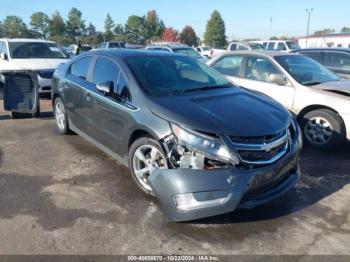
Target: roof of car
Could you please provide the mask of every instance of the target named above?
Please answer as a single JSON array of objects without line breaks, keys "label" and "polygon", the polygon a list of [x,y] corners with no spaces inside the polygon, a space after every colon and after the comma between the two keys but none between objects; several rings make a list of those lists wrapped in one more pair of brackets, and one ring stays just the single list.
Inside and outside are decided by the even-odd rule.
[{"label": "roof of car", "polygon": [[244,50],[242,51],[226,52],[222,55],[235,54],[244,54],[257,55],[261,55],[269,57],[273,57],[287,55],[298,55],[300,54],[293,53],[289,53],[277,51],[273,51],[259,50]]},{"label": "roof of car", "polygon": [[158,45],[150,45],[145,48],[154,47],[164,47],[172,49],[175,49],[192,48],[186,45],[180,44],[160,44]]},{"label": "roof of car", "polygon": [[122,58],[135,57],[139,56],[140,57],[147,55],[148,56],[158,56],[156,57],[163,56],[183,56],[180,54],[175,53],[160,51],[153,51],[136,49],[97,49],[95,50],[89,51],[89,53],[99,54],[109,56],[114,56]]},{"label": "roof of car", "polygon": [[22,38],[4,38],[0,39],[0,40],[4,41],[13,42],[41,42],[54,43],[56,42],[42,39],[38,39]]},{"label": "roof of car", "polygon": [[293,52],[294,52],[298,53],[296,52],[309,51],[328,51],[341,52],[345,52],[350,53],[350,48],[305,48],[303,49],[294,50]]}]

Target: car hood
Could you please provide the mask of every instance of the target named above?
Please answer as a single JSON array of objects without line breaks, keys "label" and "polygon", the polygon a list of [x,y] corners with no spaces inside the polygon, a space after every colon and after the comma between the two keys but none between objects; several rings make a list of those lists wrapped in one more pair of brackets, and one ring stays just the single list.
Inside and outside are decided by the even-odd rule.
[{"label": "car hood", "polygon": [[56,69],[59,64],[64,63],[68,61],[67,59],[13,59],[12,61],[17,70],[35,70],[52,69]]},{"label": "car hood", "polygon": [[315,88],[333,92],[337,90],[339,94],[344,93],[350,95],[350,80],[339,80],[341,81],[336,81],[328,82],[321,84],[313,86],[313,88]]},{"label": "car hood", "polygon": [[183,95],[164,98],[158,98],[152,97],[149,101],[150,110],[156,115],[164,119],[193,130],[215,134],[238,136],[259,136],[276,134],[289,126],[291,116],[287,110],[275,101],[263,95],[260,95],[237,87],[224,89],[199,92]]}]

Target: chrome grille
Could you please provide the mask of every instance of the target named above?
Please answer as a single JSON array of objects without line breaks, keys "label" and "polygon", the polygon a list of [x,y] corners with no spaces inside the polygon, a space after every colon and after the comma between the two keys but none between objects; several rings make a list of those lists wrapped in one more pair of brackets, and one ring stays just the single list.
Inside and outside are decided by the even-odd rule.
[{"label": "chrome grille", "polygon": [[291,139],[291,135],[289,129],[288,129],[274,135],[263,136],[259,137],[231,137],[231,141],[234,148],[238,154],[241,162],[245,164],[260,165],[264,165],[271,164],[277,161],[285,155],[288,151]]}]

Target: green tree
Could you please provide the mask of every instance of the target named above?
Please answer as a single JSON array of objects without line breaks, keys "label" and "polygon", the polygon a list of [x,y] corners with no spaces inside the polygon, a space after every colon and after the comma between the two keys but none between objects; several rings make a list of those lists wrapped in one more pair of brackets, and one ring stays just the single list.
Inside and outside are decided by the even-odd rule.
[{"label": "green tree", "polygon": [[20,17],[16,16],[6,16],[6,17],[2,23],[2,32],[5,37],[14,38],[18,37],[20,38],[31,37],[31,34],[26,25]]},{"label": "green tree", "polygon": [[349,27],[345,27],[345,26],[341,29],[341,33],[350,33],[350,28]]},{"label": "green tree", "polygon": [[66,25],[66,29],[68,34],[76,40],[82,36],[84,34],[85,30],[85,22],[86,21],[82,20],[82,12],[76,8],[72,8],[69,12],[68,15],[68,19]]},{"label": "green tree", "polygon": [[216,47],[223,47],[226,45],[225,24],[220,14],[216,9],[211,15],[210,19],[208,21],[206,26],[206,30],[204,36],[204,43],[211,46]]},{"label": "green tree", "polygon": [[114,28],[113,31],[115,35],[115,39],[119,41],[125,41],[125,33],[124,26],[122,24],[118,23]]},{"label": "green tree", "polygon": [[111,14],[107,14],[104,23],[104,27],[105,31],[104,32],[104,37],[105,41],[109,41],[113,39],[114,35],[112,30],[113,30],[115,24],[110,15]]},{"label": "green tree", "polygon": [[95,34],[86,36],[82,38],[82,44],[88,44],[92,46],[93,47],[97,47],[100,43],[104,41],[104,36],[102,32],[96,32]]},{"label": "green tree", "polygon": [[0,38],[4,37],[2,26],[2,22],[0,20]]},{"label": "green tree", "polygon": [[52,15],[50,21],[48,29],[49,35],[50,37],[57,36],[62,36],[65,34],[66,26],[66,25],[62,17],[58,11],[55,11]]},{"label": "green tree", "polygon": [[277,36],[273,36],[268,39],[270,40],[278,40],[278,37]]},{"label": "green tree", "polygon": [[315,31],[314,35],[319,36],[324,35],[331,34],[335,33],[335,29],[331,29],[327,28],[326,29]]},{"label": "green tree", "polygon": [[144,18],[145,35],[143,36],[147,39],[145,40],[159,39],[162,35],[163,31],[164,33],[165,27],[164,22],[161,20],[155,10],[152,10],[148,12]]},{"label": "green tree", "polygon": [[139,16],[134,15],[130,15],[132,16],[129,16],[127,21],[125,25],[125,34],[127,42],[133,43],[136,44],[144,44],[146,39],[145,32],[146,32],[144,18]]},{"label": "green tree", "polygon": [[96,32],[96,27],[90,22],[87,28],[86,27],[86,32],[87,36],[91,36],[96,34],[97,30]]},{"label": "green tree", "polygon": [[32,28],[32,30],[44,38],[47,38],[49,29],[48,31],[50,20],[50,18],[45,13],[41,12],[36,12],[32,14],[30,18],[31,19],[30,24]]},{"label": "green tree", "polygon": [[194,29],[190,26],[188,25],[184,27],[180,34],[180,41],[185,44],[191,46],[197,46],[198,42],[197,41],[197,36]]}]

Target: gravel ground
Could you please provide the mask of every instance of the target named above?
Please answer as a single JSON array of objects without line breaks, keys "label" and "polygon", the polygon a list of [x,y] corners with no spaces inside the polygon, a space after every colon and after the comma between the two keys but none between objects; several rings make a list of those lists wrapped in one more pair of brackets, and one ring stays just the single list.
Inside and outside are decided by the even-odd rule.
[{"label": "gravel ground", "polygon": [[[43,113],[40,119],[11,119],[10,115],[0,109],[0,254],[199,254],[293,254],[297,255],[314,254],[350,254],[350,148],[348,144],[333,152],[322,152],[308,148],[304,149],[301,160],[302,180],[296,189],[285,196],[282,200],[248,211],[242,211],[188,223],[168,223],[159,208],[157,202],[141,193],[133,182],[128,170],[77,135],[61,136],[56,132],[50,101],[45,99],[40,102]],[[1,99],[0,108],[3,108]]]}]

